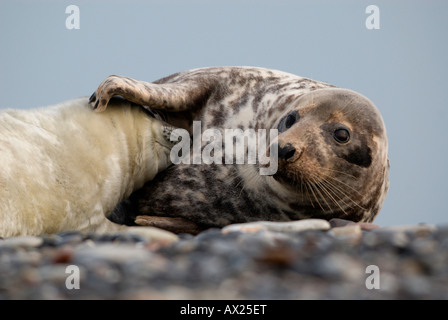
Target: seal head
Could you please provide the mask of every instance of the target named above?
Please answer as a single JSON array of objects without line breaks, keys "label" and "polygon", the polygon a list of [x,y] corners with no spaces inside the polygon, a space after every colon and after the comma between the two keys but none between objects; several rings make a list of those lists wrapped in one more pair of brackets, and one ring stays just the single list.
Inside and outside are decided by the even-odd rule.
[{"label": "seal head", "polygon": [[370,100],[358,93],[345,89],[329,88],[312,91],[300,97],[295,107],[287,112],[279,119],[277,127],[279,131],[278,142],[278,150],[279,164],[274,179],[301,196],[289,205],[299,211],[304,209],[314,217],[319,217],[328,219],[336,216],[356,221],[373,221],[382,204],[389,185],[388,174],[389,168],[387,154],[387,137],[384,123],[378,110]]}]

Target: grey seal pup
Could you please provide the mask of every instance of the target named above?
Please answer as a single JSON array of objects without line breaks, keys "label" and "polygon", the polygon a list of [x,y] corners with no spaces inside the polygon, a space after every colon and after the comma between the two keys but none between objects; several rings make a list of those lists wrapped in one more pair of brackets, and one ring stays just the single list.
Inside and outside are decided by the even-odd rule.
[{"label": "grey seal pup", "polygon": [[0,172],[0,237],[22,236],[57,233],[72,230],[83,232],[104,232],[131,231],[149,238],[172,239],[176,235],[160,230],[124,226],[111,222],[107,217],[119,203],[150,180],[160,171],[166,168],[171,164],[169,155],[172,143],[169,139],[172,126],[150,117],[145,110],[122,99],[114,99],[107,111],[99,114],[92,111],[87,98],[79,98],[53,106],[24,110],[4,110],[0,112],[0,157],[2,166]]}]

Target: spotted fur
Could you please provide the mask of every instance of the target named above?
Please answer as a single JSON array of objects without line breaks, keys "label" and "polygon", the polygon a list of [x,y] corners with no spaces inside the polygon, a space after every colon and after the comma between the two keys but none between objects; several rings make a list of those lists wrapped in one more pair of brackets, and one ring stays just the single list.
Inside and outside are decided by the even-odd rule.
[{"label": "spotted fur", "polygon": [[[380,209],[388,189],[387,135],[381,115],[371,101],[356,92],[336,88],[332,85],[283,72],[261,68],[245,67],[217,67],[197,69],[175,74],[151,83],[115,76],[102,83],[96,92],[98,98],[95,107],[100,111],[106,108],[108,100],[115,95],[121,95],[152,110],[168,122],[191,131],[193,119],[201,121],[202,129],[276,129],[291,111],[298,113],[297,122],[279,135],[277,143],[280,150],[287,145],[292,150],[281,154],[294,155],[286,159],[279,159],[279,171],[274,176],[259,176],[258,165],[204,165],[175,165],[162,172],[118,207],[115,212],[128,217],[140,215],[175,217],[183,217],[206,227],[221,227],[231,223],[261,220],[283,221],[310,218],[343,218],[355,221],[372,221]],[[340,125],[350,131],[351,139],[346,145],[335,142],[333,132]]]}]

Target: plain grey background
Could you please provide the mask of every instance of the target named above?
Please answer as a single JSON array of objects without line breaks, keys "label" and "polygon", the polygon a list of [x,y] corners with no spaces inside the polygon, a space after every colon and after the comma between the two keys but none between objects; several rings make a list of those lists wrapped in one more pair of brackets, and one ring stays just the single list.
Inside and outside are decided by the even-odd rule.
[{"label": "plain grey background", "polygon": [[[36,1],[0,0],[0,108],[29,108],[54,104],[76,97],[90,95],[104,78],[111,74],[124,75],[141,80],[152,81],[172,73],[198,67],[233,65],[247,65],[278,69],[360,92],[370,98],[380,109],[388,129],[391,187],[383,208],[375,221],[378,225],[396,225],[421,223],[448,224],[448,211],[444,201],[447,196],[448,81],[446,76],[448,71],[448,1],[257,1],[237,0],[215,1],[211,0],[179,1]],[[380,30],[368,30],[365,25],[366,7],[372,3],[380,8]],[[67,30],[66,25],[66,6],[78,5],[80,12],[80,29]]]}]

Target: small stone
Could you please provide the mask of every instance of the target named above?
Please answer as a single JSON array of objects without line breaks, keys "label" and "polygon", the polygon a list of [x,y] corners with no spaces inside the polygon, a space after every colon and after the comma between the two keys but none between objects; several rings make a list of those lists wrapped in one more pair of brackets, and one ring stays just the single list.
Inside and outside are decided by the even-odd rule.
[{"label": "small stone", "polygon": [[107,262],[122,263],[140,261],[144,260],[150,256],[150,252],[142,248],[139,248],[132,245],[124,244],[119,244],[101,243],[96,246],[91,248],[86,247],[76,250],[70,260],[75,264],[81,261],[102,260],[109,261]]},{"label": "small stone", "polygon": [[367,245],[373,247],[381,245],[397,247],[398,248],[402,248],[406,247],[411,240],[411,238],[408,233],[404,232],[394,231],[393,229],[385,228],[380,228],[365,234],[363,238],[363,242]]},{"label": "small stone", "polygon": [[332,234],[336,236],[360,236],[362,235],[361,228],[359,225],[353,224],[355,225],[349,225],[342,227],[336,227],[331,229],[330,232]]},{"label": "small stone", "polygon": [[366,230],[366,231],[380,228],[380,226],[371,223],[363,222],[355,222],[348,220],[338,218],[334,218],[329,221],[329,222],[332,228],[338,227],[342,227],[350,225],[359,225],[361,229],[362,230]]},{"label": "small stone", "polygon": [[46,247],[55,247],[60,246],[63,242],[63,237],[58,234],[45,234],[41,235],[41,236],[43,240],[43,244],[42,245]]},{"label": "small stone", "polygon": [[337,218],[333,218],[329,220],[329,222],[332,228],[341,227],[343,227],[349,225],[354,224],[354,222],[349,220]]},{"label": "small stone", "polygon": [[0,240],[0,247],[5,247],[14,248],[18,247],[33,248],[38,247],[43,244],[43,239],[39,237],[35,236],[18,236],[20,237],[15,237],[7,238],[3,240]]},{"label": "small stone", "polygon": [[437,230],[437,227],[434,225],[421,224],[419,225],[404,225],[390,226],[384,227],[378,230],[378,231],[391,232],[400,232],[413,233],[419,236],[425,236]]},{"label": "small stone", "polygon": [[364,279],[363,279],[365,267],[362,262],[357,259],[356,258],[341,252],[330,252],[324,256],[318,257],[314,260],[312,272],[316,275],[328,280],[350,280],[358,283],[362,283]]},{"label": "small stone", "polygon": [[233,232],[254,233],[262,230],[266,230],[266,228],[262,223],[257,222],[253,223],[234,224],[227,226],[222,229],[222,233],[225,234],[232,232]]},{"label": "small stone", "polygon": [[270,248],[266,248],[260,256],[256,259],[260,262],[272,266],[285,267],[291,265],[295,258],[294,253],[289,247],[285,246],[278,246]]},{"label": "small stone", "polygon": [[373,230],[381,228],[380,226],[375,224],[363,222],[359,222],[361,223],[357,223],[361,228],[361,230],[370,231],[368,230]]},{"label": "small stone", "polygon": [[307,230],[321,230],[325,231],[330,229],[330,224],[328,221],[321,219],[306,219],[302,220],[283,222],[277,222],[265,221],[253,222],[238,224],[234,224],[227,226],[222,229],[222,233],[239,232],[251,233],[263,230],[269,231],[280,232],[299,232]]},{"label": "small stone", "polygon": [[361,240],[362,236],[362,233],[361,228],[358,224],[354,224],[352,225],[348,225],[343,227],[339,227],[333,228],[328,232],[340,239],[345,240],[353,244],[357,243]]},{"label": "small stone", "polygon": [[55,252],[53,257],[52,260],[53,263],[62,263],[66,264],[70,262],[73,256],[73,252],[74,252],[73,248],[66,246],[68,247],[63,247]]},{"label": "small stone", "polygon": [[126,231],[127,233],[137,235],[142,238],[150,242],[157,242],[162,245],[168,245],[178,241],[179,237],[175,234],[171,232],[161,229],[154,227],[129,227]]},{"label": "small stone", "polygon": [[41,278],[39,273],[37,269],[32,267],[27,266],[21,270],[22,281],[28,285],[29,286],[31,286],[39,284],[41,282]]},{"label": "small stone", "polygon": [[57,243],[59,246],[64,245],[73,245],[80,244],[83,240],[83,236],[80,232],[74,231],[70,231],[66,232],[57,234],[59,235]]}]

